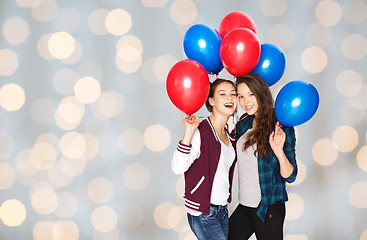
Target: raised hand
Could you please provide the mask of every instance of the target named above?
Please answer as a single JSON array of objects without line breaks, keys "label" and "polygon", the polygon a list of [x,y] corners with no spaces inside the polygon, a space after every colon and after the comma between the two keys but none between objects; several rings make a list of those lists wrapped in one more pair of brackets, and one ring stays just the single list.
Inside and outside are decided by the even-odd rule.
[{"label": "raised hand", "polygon": [[187,115],[183,117],[183,121],[185,128],[185,130],[183,138],[181,141],[182,144],[190,145],[191,143],[192,137],[195,131],[199,125],[200,123],[200,121],[198,117],[194,115],[188,116],[190,115]]},{"label": "raised hand", "polygon": [[279,125],[279,122],[277,122],[275,128],[275,130],[270,134],[269,139],[269,143],[274,153],[278,153],[281,151],[283,151],[283,147],[285,142],[286,136],[285,132],[283,131]]}]

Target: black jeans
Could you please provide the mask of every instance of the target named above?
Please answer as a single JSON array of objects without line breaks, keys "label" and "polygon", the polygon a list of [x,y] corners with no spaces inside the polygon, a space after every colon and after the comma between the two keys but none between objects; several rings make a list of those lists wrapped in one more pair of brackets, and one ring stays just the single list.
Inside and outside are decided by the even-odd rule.
[{"label": "black jeans", "polygon": [[229,240],[240,240],[249,239],[254,232],[257,240],[283,240],[283,228],[285,216],[285,204],[280,202],[276,202],[270,206],[266,215],[265,222],[262,222],[256,214],[257,208],[253,208],[244,206],[239,204],[233,213],[230,217],[229,222]]}]

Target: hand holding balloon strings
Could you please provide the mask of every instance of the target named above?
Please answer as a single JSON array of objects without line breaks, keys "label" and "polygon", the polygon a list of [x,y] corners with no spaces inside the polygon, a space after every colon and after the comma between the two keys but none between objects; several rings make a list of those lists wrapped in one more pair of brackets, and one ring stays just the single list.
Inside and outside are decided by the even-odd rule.
[{"label": "hand holding balloon strings", "polygon": [[281,129],[279,122],[277,122],[275,128],[275,130],[270,134],[269,139],[269,143],[274,153],[278,153],[282,151],[283,151],[283,147],[285,142],[286,136],[285,132]]}]

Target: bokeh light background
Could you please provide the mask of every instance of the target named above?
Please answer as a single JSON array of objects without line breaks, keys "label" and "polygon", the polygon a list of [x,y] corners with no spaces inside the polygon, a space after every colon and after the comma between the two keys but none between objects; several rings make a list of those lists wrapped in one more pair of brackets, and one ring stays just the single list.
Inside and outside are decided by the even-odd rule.
[{"label": "bokeh light background", "polygon": [[[185,59],[182,44],[184,33],[192,24],[205,23],[217,29],[223,16],[233,11],[247,12],[255,21],[261,43],[275,43],[284,50],[287,58],[287,69],[281,81],[271,87],[274,96],[288,81],[305,80],[316,86],[320,95],[320,105],[316,114],[309,122],[296,127],[299,173],[297,181],[288,187],[289,197],[285,227],[285,240],[338,239],[367,240],[367,58],[367,2],[363,0],[300,0],[296,1],[278,0],[245,1],[235,0],[80,0],[74,1],[56,0],[1,0],[0,8],[0,239],[72,240],[77,239],[109,240],[126,239],[170,239],[189,240],[194,239],[186,220],[186,211],[182,201],[183,179],[170,171],[171,156],[183,132],[182,113],[173,106],[166,93],[165,82],[169,70],[178,61]],[[224,69],[218,76],[234,80]],[[209,116],[205,109],[200,109],[198,116]],[[229,208],[232,212],[238,201],[236,197]]]}]

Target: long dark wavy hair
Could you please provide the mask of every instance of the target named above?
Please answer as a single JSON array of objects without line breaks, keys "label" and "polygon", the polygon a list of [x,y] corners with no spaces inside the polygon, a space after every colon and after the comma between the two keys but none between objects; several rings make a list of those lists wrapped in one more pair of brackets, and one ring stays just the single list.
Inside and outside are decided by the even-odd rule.
[{"label": "long dark wavy hair", "polygon": [[275,120],[274,101],[268,85],[260,76],[254,73],[249,73],[237,78],[236,83],[236,89],[239,84],[246,84],[251,91],[255,96],[257,101],[258,107],[256,114],[256,118],[254,115],[254,121],[256,121],[256,125],[252,132],[250,132],[246,141],[243,146],[243,150],[245,150],[249,147],[256,143],[258,148],[254,150],[254,156],[258,150],[261,157],[266,158],[268,154],[271,149],[269,142],[269,136],[275,128]]}]

